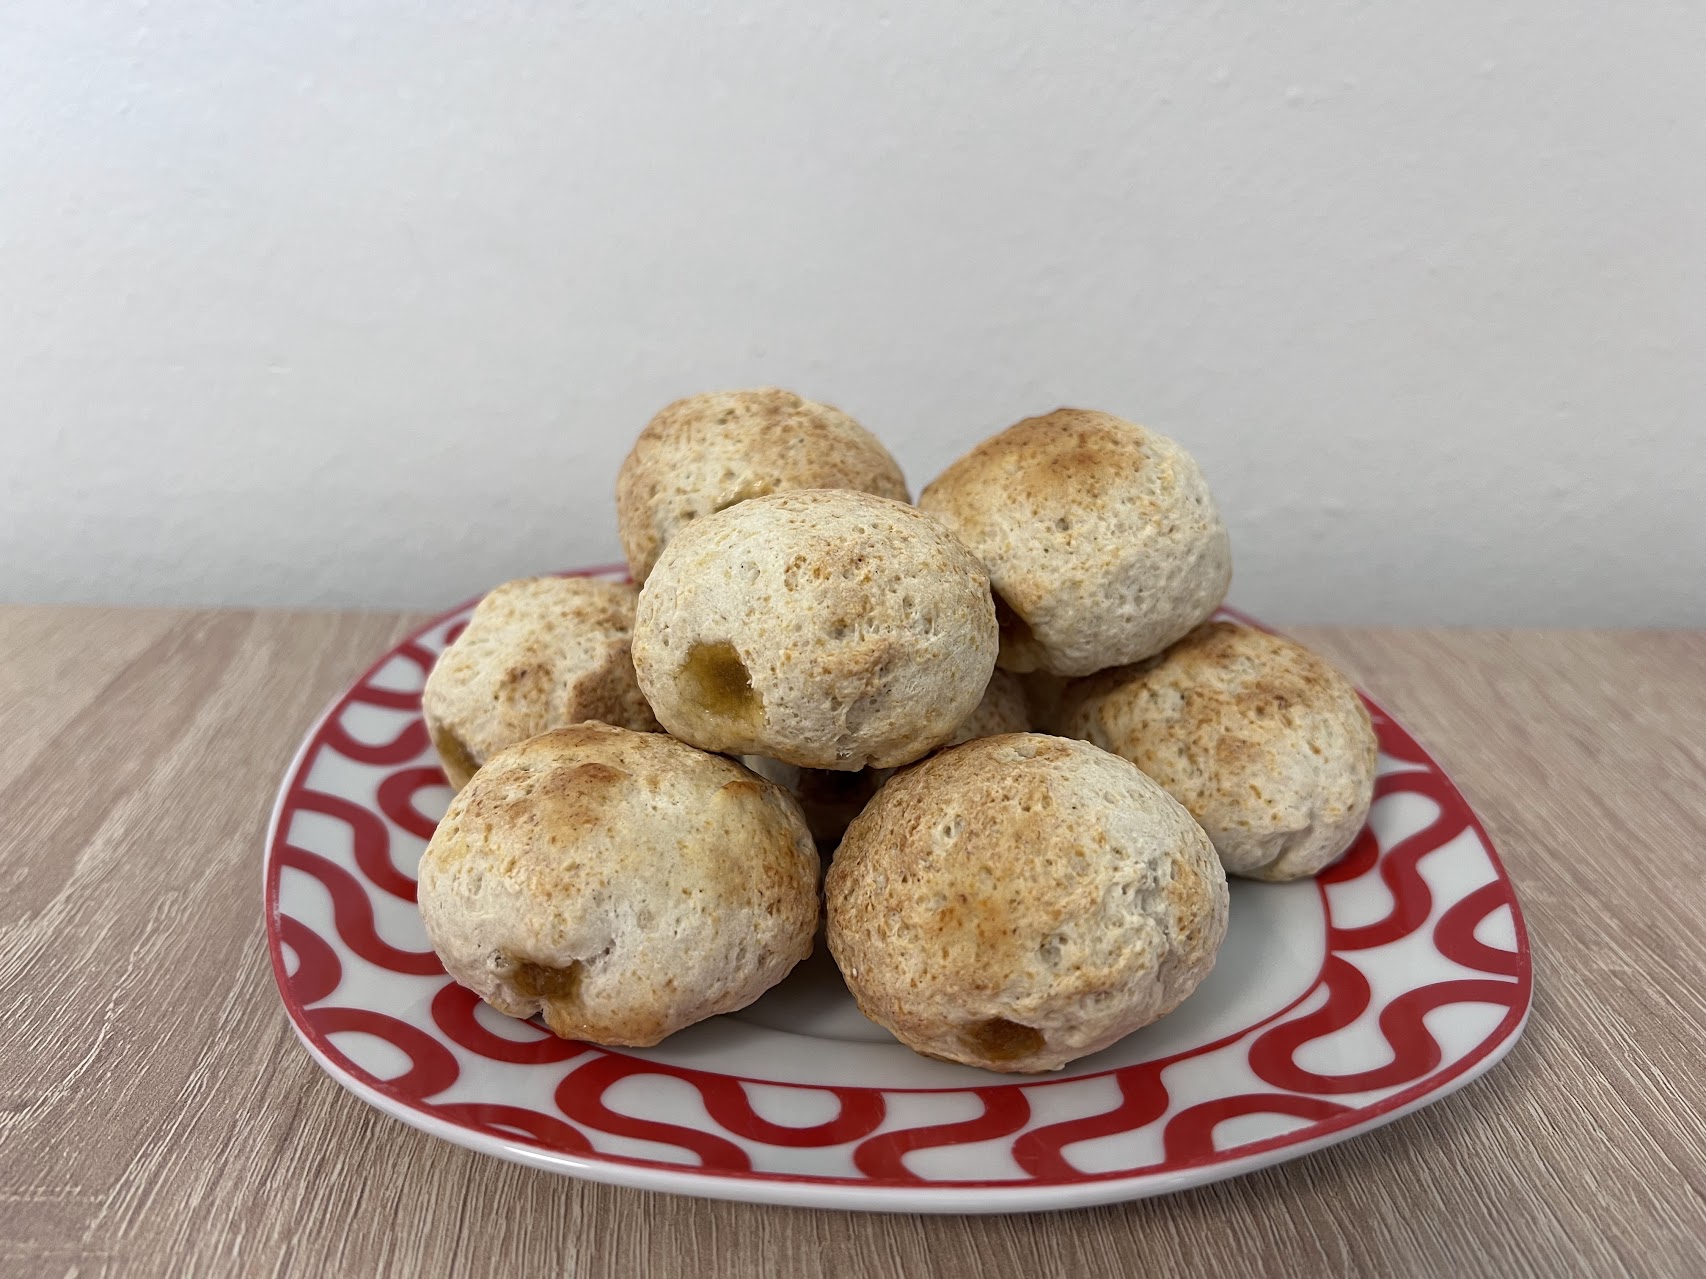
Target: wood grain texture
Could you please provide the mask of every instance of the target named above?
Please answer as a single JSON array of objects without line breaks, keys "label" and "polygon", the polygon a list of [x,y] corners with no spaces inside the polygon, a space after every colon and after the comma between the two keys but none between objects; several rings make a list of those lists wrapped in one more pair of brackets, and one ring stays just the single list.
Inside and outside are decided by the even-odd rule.
[{"label": "wood grain texture", "polygon": [[1418,734],[1471,796],[1516,882],[1536,948],[1536,1006],[1526,1037],[1500,1067],[1456,1096],[1377,1132],[1279,1168],[1167,1198],[1044,1216],[914,1218],[753,1207],[603,1187],[504,1164],[425,1137],[366,1107],[321,1073],[295,1042],[271,984],[260,923],[260,845],[274,789],[313,715],[414,619],[390,615],[54,609],[0,609],[0,721],[10,765],[0,786],[0,1264],[5,1274],[588,1275],[649,1273],[818,1275],[1703,1274],[1706,1260],[1706,634],[1302,630]]}]

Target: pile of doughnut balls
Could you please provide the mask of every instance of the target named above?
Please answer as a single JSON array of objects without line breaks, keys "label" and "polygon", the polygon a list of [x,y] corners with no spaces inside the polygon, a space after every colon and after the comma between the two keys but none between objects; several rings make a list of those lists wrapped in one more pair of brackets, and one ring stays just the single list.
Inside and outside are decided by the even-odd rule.
[{"label": "pile of doughnut balls", "polygon": [[510,582],[490,592],[429,675],[422,709],[455,796],[420,862],[419,902],[430,939],[450,975],[506,1015],[541,1018],[556,1035],[608,1045],[649,1046],[689,1024],[748,1005],[812,952],[819,930],[861,1011],[919,1054],[999,1071],[1045,1072],[1103,1048],[1179,1006],[1209,973],[1228,926],[1227,874],[1280,882],[1314,874],[1342,856],[1367,818],[1376,770],[1376,738],[1361,699],[1340,672],[1301,646],[1244,625],[1212,620],[1232,577],[1228,536],[1197,463],[1172,440],[1107,413],[1066,409],[1021,421],[973,448],[925,488],[914,506],[898,465],[872,433],[841,411],[779,389],[693,395],[664,409],[643,430],[619,473],[615,503],[633,584],[550,576]]}]

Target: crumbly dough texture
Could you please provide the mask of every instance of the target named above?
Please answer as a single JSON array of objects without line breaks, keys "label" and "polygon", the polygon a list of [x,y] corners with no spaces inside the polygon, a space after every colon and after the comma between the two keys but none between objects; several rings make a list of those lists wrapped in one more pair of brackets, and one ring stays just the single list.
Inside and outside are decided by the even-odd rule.
[{"label": "crumbly dough texture", "polygon": [[418,898],[429,939],[451,976],[501,1012],[521,1018],[540,1013],[559,1036],[611,1045],[647,1046],[696,1021],[744,1007],[784,977],[811,949],[818,918],[818,855],[796,805],[785,791],[725,758],[706,754],[666,737],[590,722],[538,736],[497,754],[454,799],[420,862]]},{"label": "crumbly dough texture", "polygon": [[831,849],[841,838],[847,827],[892,774],[891,769],[870,769],[848,772],[800,767],[770,758],[748,755],[741,761],[752,770],[783,787],[795,798],[820,849]]},{"label": "crumbly dough texture", "polygon": [[753,497],[798,489],[853,489],[904,502],[911,500],[899,465],[875,436],[843,411],[776,388],[698,394],[666,406],[643,430],[619,472],[616,496],[619,532],[635,582],[644,582],[670,539],[688,522]]},{"label": "crumbly dough texture", "polygon": [[1032,726],[1046,731],[1057,715],[1063,690],[1072,682],[1072,677],[1055,675],[1040,670],[1019,676]]},{"label": "crumbly dough texture", "polygon": [[999,668],[994,671],[976,708],[959,726],[942,749],[985,737],[1009,733],[1028,732],[1032,725],[1024,691],[1017,677]]},{"label": "crumbly dough texture", "polygon": [[[759,774],[785,787],[797,799],[820,848],[836,845],[852,821],[893,773],[893,769],[867,769],[851,773],[799,767],[759,756],[743,756],[742,762]],[[1024,694],[1016,676],[996,668],[977,707],[940,750],[985,736],[1028,731],[1031,725]]]},{"label": "crumbly dough texture", "polygon": [[1132,667],[1104,672],[1068,686],[1054,727],[1123,756],[1161,784],[1191,812],[1210,835],[1228,873],[1276,882],[1313,875],[1341,857],[1366,822],[1373,792],[1379,750],[1369,713],[1350,682],[1329,663],[1300,645],[1241,624],[1218,622],[1203,625],[1159,656]]},{"label": "crumbly dough texture", "polygon": [[826,877],[828,944],[861,1010],[917,1052],[1001,1072],[1047,1071],[1099,1050],[1177,1007],[1210,971],[1227,926],[1228,896],[1224,873],[1205,834],[1180,805],[1129,763],[1087,744],[1033,733],[987,737],[943,752],[895,775],[849,828]]},{"label": "crumbly dough texture", "polygon": [[464,786],[477,768],[499,750],[546,730],[595,719],[644,732],[660,728],[638,685],[630,650],[637,589],[631,585],[584,578],[535,577],[504,583],[481,600],[460,637],[442,653],[425,683],[422,711],[449,781],[458,788]]},{"label": "crumbly dough texture", "polygon": [[987,565],[1003,616],[1000,664],[1007,670],[1077,676],[1152,656],[1210,616],[1224,598],[1232,576],[1229,538],[1196,461],[1172,440],[1103,412],[1063,409],[1018,423],[975,447],[923,490],[918,504],[940,520]]},{"label": "crumbly dough texture", "polygon": [[640,592],[632,649],[641,689],[668,732],[703,749],[768,757],[802,767],[851,771],[909,763],[949,739],[980,702],[993,670],[999,635],[987,575],[976,558],[927,515],[899,502],[846,490],[806,490],[753,499],[688,524],[672,541]]}]

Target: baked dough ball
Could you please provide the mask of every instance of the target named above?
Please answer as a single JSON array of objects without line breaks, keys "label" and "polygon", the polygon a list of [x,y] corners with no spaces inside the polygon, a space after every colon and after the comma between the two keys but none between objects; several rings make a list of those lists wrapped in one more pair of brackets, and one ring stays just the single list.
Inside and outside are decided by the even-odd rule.
[{"label": "baked dough ball", "polygon": [[[831,847],[841,839],[847,827],[891,775],[893,769],[870,769],[848,772],[799,767],[758,756],[743,756],[743,764],[787,789],[799,803],[819,847]],[[1029,730],[1030,724],[1023,693],[1015,675],[996,669],[976,709],[939,750],[982,737]]]},{"label": "baked dough ball", "polygon": [[1032,726],[1024,691],[1018,679],[1007,671],[996,669],[992,674],[982,698],[970,716],[962,722],[942,749],[985,737],[1009,733],[1028,732]]},{"label": "baked dough ball", "polygon": [[1377,742],[1368,712],[1351,683],[1326,661],[1295,643],[1231,622],[1206,623],[1158,657],[1130,668],[1104,672],[1068,686],[1056,724],[1057,730],[1122,755],[1168,789],[1206,829],[1228,873],[1266,880],[1288,880],[1313,875],[1343,855],[1366,821],[1376,776]]},{"label": "baked dough ball", "polygon": [[633,668],[630,645],[637,589],[631,585],[580,578],[537,577],[508,582],[494,589],[479,603],[463,633],[442,653],[423,688],[422,710],[449,782],[460,789],[486,760],[500,749],[553,728],[592,719],[647,732],[659,727],[640,690]]},{"label": "baked dough ball", "polygon": [[648,1046],[698,1020],[744,1007],[782,979],[811,949],[818,916],[818,856],[797,807],[784,791],[732,762],[665,737],[589,722],[538,736],[496,754],[455,798],[420,861],[418,899],[428,936],[449,974],[501,1012],[521,1018],[540,1012],[557,1035],[611,1045]]},{"label": "baked dough ball", "polygon": [[850,772],[800,767],[764,757],[744,756],[742,762],[758,774],[780,785],[795,798],[820,849],[830,849],[840,840],[847,827],[892,774],[891,769],[866,769]]},{"label": "baked dough ball", "polygon": [[1024,692],[1027,708],[1032,724],[1039,729],[1048,729],[1057,716],[1062,695],[1065,689],[1072,681],[1071,677],[1056,675],[1041,671],[1034,671],[1018,677]]},{"label": "baked dough ball", "polygon": [[909,763],[948,739],[977,706],[991,677],[998,639],[994,608],[984,567],[933,519],[902,503],[846,490],[807,490],[756,498],[692,522],[675,535],[641,590],[632,647],[640,685],[660,722],[675,736],[708,750],[764,756],[803,767],[849,771]]},{"label": "baked dough ball", "polygon": [[905,502],[910,498],[900,467],[875,436],[842,411],[776,388],[701,394],[675,402],[659,412],[643,430],[619,472],[616,497],[619,532],[635,582],[644,582],[668,541],[688,522],[753,497],[789,490],[828,488],[854,489]]},{"label": "baked dough ball", "polygon": [[1012,671],[1080,675],[1151,656],[1210,616],[1223,600],[1231,579],[1230,542],[1201,472],[1191,456],[1170,439],[1105,413],[1065,409],[1024,420],[973,448],[924,490],[918,504],[941,521],[986,564],[1002,615],[1001,666]]},{"label": "baked dough ball", "polygon": [[941,753],[893,777],[851,825],[828,871],[826,901],[829,946],[862,1012],[920,1053],[999,1071],[1046,1071],[1098,1050],[1177,1007],[1210,971],[1227,924],[1228,894],[1224,873],[1204,833],[1180,805],[1127,762],[1083,743],[1029,733],[980,739]]}]

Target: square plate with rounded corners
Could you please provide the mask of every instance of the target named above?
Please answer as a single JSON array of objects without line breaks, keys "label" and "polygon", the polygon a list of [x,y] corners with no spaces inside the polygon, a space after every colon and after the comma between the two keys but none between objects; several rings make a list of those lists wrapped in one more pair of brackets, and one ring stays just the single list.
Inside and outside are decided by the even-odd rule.
[{"label": "square plate with rounded corners", "polygon": [[[1402,727],[1370,702],[1382,754],[1370,824],[1344,859],[1315,880],[1279,885],[1233,881],[1230,931],[1210,978],[1171,1016],[1052,1076],[1006,1077],[916,1056],[859,1014],[828,957],[820,952],[750,1008],[691,1027],[650,1050],[614,1050],[560,1040],[533,1024],[500,1016],[448,978],[427,943],[414,898],[414,866],[450,796],[419,712],[420,689],[437,655],[466,621],[472,603],[436,619],[380,659],[313,727],[284,780],[270,827],[264,870],[266,930],[276,979],[294,1029],[322,1068],[360,1098],[413,1126],[470,1148],[554,1171],[641,1188],[752,1201],[900,1212],[1012,1212],[1072,1207],[1171,1192],[1294,1158],[1370,1129],[1447,1095],[1495,1065],[1519,1037],[1530,1006],[1531,958],[1515,892],[1477,818],[1441,769]],[[620,580],[621,568],[586,571]]]}]

